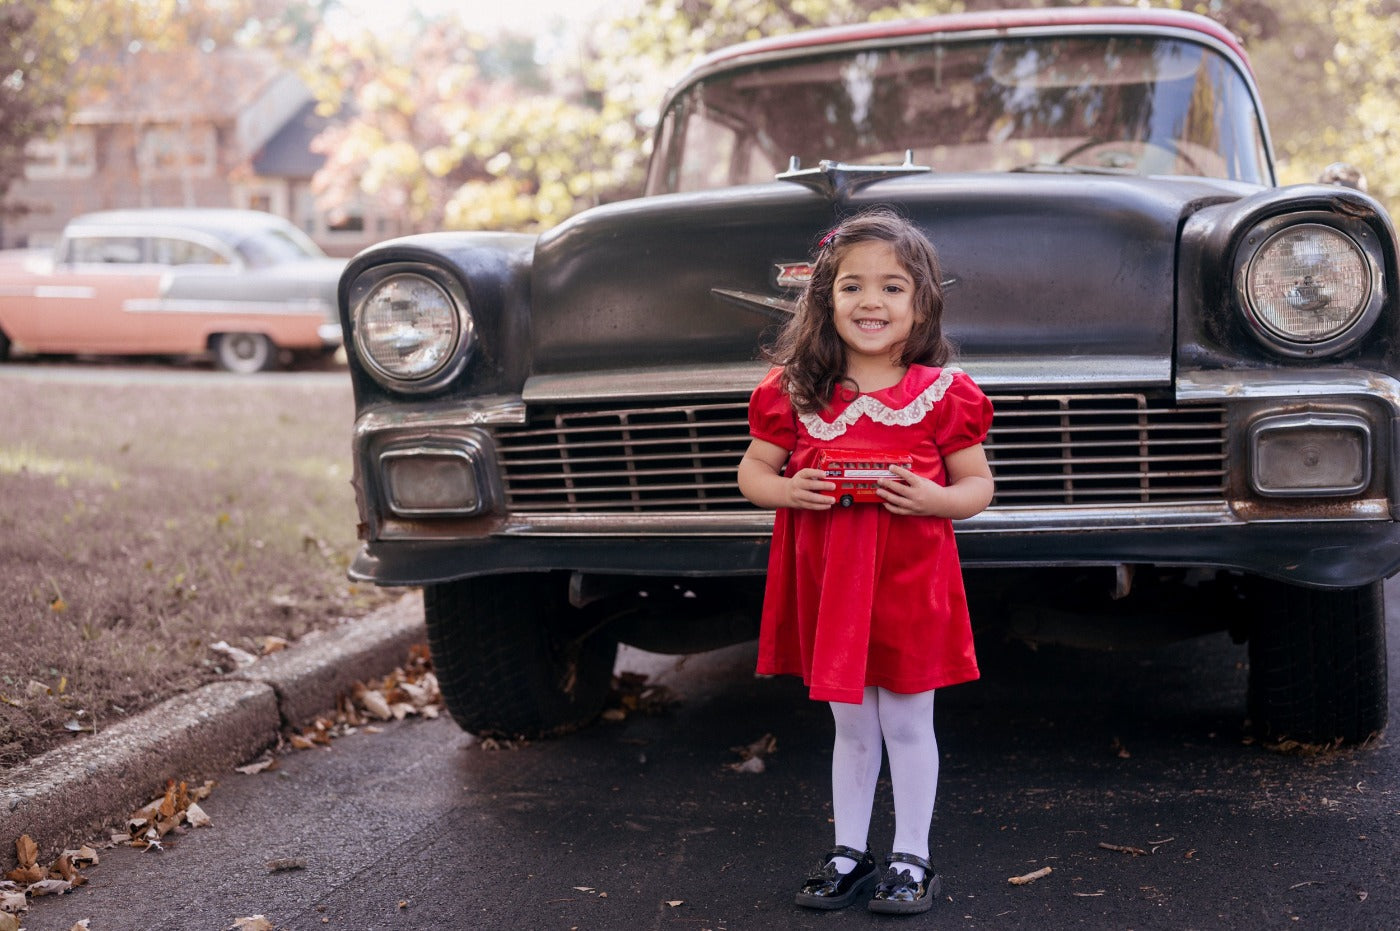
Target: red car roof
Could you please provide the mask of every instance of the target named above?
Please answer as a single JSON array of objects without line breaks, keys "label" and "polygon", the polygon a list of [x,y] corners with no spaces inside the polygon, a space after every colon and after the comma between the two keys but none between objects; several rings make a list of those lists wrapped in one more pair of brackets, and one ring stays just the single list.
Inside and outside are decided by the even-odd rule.
[{"label": "red car roof", "polygon": [[1123,25],[1168,27],[1196,31],[1212,37],[1233,50],[1248,68],[1248,58],[1237,37],[1215,21],[1197,14],[1172,10],[1123,7],[1059,8],[971,12],[915,19],[822,28],[751,41],[720,50],[700,60],[691,72],[706,70],[725,61],[789,49],[818,48],[829,45],[913,36],[975,31],[992,31],[1041,26],[1110,26]]}]

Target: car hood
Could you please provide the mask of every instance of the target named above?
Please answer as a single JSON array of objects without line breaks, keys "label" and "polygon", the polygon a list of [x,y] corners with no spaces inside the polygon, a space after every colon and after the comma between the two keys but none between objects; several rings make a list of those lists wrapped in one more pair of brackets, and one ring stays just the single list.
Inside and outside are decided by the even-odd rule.
[{"label": "car hood", "polygon": [[878,203],[891,204],[927,230],[942,259],[946,289],[945,327],[964,359],[1033,360],[1072,356],[1091,371],[1095,357],[1121,368],[1124,359],[1140,359],[1166,371],[1173,349],[1176,234],[1184,217],[1202,205],[1241,198],[1258,187],[1191,179],[1042,174],[926,176],[884,181],[840,200],[788,182],[693,194],[652,197],[590,210],[541,237],[536,247],[532,294],[534,370],[544,373],[754,360],[763,334],[781,324],[798,292],[777,285],[778,267],[803,263],[822,234],[851,212]]}]

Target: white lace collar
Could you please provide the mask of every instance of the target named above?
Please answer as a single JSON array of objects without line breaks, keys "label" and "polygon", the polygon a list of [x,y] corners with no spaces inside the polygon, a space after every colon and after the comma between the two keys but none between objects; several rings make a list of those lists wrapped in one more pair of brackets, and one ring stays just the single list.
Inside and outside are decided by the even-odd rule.
[{"label": "white lace collar", "polygon": [[870,394],[861,395],[841,412],[835,420],[829,423],[814,412],[799,415],[799,419],[810,435],[820,441],[829,441],[838,438],[863,415],[878,423],[891,426],[910,426],[922,421],[944,395],[954,375],[963,371],[956,367],[945,367],[937,379],[902,408],[894,410]]}]

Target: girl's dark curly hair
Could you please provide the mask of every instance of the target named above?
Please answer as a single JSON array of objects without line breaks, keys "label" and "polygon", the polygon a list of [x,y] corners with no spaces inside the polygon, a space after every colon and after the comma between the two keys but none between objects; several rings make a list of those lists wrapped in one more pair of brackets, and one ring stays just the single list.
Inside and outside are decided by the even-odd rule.
[{"label": "girl's dark curly hair", "polygon": [[827,408],[838,383],[854,394],[859,389],[846,375],[846,349],[837,332],[834,320],[834,284],[840,262],[852,245],[875,241],[889,243],[906,272],[912,277],[914,318],[911,333],[900,349],[899,362],[905,366],[916,364],[942,366],[949,360],[954,349],[942,332],[943,296],[941,267],[933,245],[913,223],[884,207],[870,209],[845,220],[822,238],[814,258],[812,275],[798,302],[796,312],[765,354],[767,360],[784,368],[783,385],[798,413],[811,413]]}]

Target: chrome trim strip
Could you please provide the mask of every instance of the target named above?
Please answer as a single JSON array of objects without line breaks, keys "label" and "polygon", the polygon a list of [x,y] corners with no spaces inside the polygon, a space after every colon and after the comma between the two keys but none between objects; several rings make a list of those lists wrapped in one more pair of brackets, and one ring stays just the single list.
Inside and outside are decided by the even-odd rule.
[{"label": "chrome trim strip", "polygon": [[[423,521],[408,523],[386,518],[376,539],[400,541],[413,540],[461,540],[468,537],[565,538],[581,539],[619,537],[650,539],[701,538],[768,538],[772,532],[772,512],[755,510],[751,513],[699,514],[692,512],[656,513],[629,516],[553,514],[513,515],[486,534],[464,533],[461,526],[449,521],[440,530]],[[1243,526],[1265,523],[1285,525],[1314,521],[1317,516],[1284,516],[1241,519],[1223,502],[1155,508],[1099,508],[1091,506],[1049,509],[1029,508],[994,508],[954,525],[961,536],[1004,533],[1024,536],[1045,533],[1156,529],[1184,531],[1208,527]],[[1357,502],[1346,516],[1329,515],[1328,523],[1388,521],[1387,501],[1380,499]]]},{"label": "chrome trim strip", "polygon": [[526,422],[526,407],[520,399],[512,396],[487,396],[468,402],[421,404],[397,404],[391,409],[377,409],[362,414],[355,423],[354,435],[357,440],[385,431],[417,431],[425,429],[452,429],[475,425],[504,424],[522,424]]},{"label": "chrome trim strip", "polygon": [[[526,381],[523,393],[525,403],[628,400],[633,398],[684,397],[750,393],[772,366],[767,362],[743,362],[629,369],[533,376]],[[1021,389],[1039,394],[1058,388],[1087,392],[1102,389],[1165,387],[1172,385],[1171,358],[1164,356],[1072,356],[1048,358],[1009,359],[972,356],[958,358],[958,363],[986,392]]]},{"label": "chrome trim strip", "polygon": [[[967,520],[954,522],[958,532],[968,534],[1004,532],[1028,533],[1123,528],[1140,529],[1146,527],[1185,528],[1244,523],[1222,502],[1154,507],[1129,507],[991,508]],[[644,536],[766,536],[772,531],[773,512],[757,510],[708,515],[691,511],[637,515],[513,514],[496,533],[511,536],[588,536],[611,535]]]},{"label": "chrome trim strip", "polygon": [[[32,296],[37,299],[91,299],[96,297],[96,287],[85,286],[38,285],[33,288]],[[22,289],[14,289],[18,296],[29,296],[22,293]]]},{"label": "chrome trim strip", "polygon": [[1393,416],[1400,416],[1400,381],[1390,376],[1370,371],[1329,369],[1325,371],[1185,371],[1178,374],[1176,385],[1176,400],[1182,404],[1205,401],[1362,396],[1382,401],[1390,407]]},{"label": "chrome trim strip", "polygon": [[526,382],[522,395],[525,404],[576,401],[602,402],[647,397],[690,397],[723,394],[750,394],[772,366],[766,362],[750,361],[709,365],[691,365],[532,376]]},{"label": "chrome trim strip", "polygon": [[263,301],[241,300],[234,298],[221,300],[199,299],[134,298],[123,302],[122,310],[129,313],[176,313],[187,314],[287,316],[293,314],[312,315],[323,318],[328,317],[334,308],[327,302],[316,299],[301,299],[282,301]]},{"label": "chrome trim strip", "polygon": [[1166,387],[1172,385],[1172,362],[1169,354],[1129,356],[1059,356],[1048,358],[1010,359],[962,355],[957,364],[971,376],[984,391],[1019,389],[1041,395],[1055,388],[1068,388],[1085,393],[1102,389]]}]

